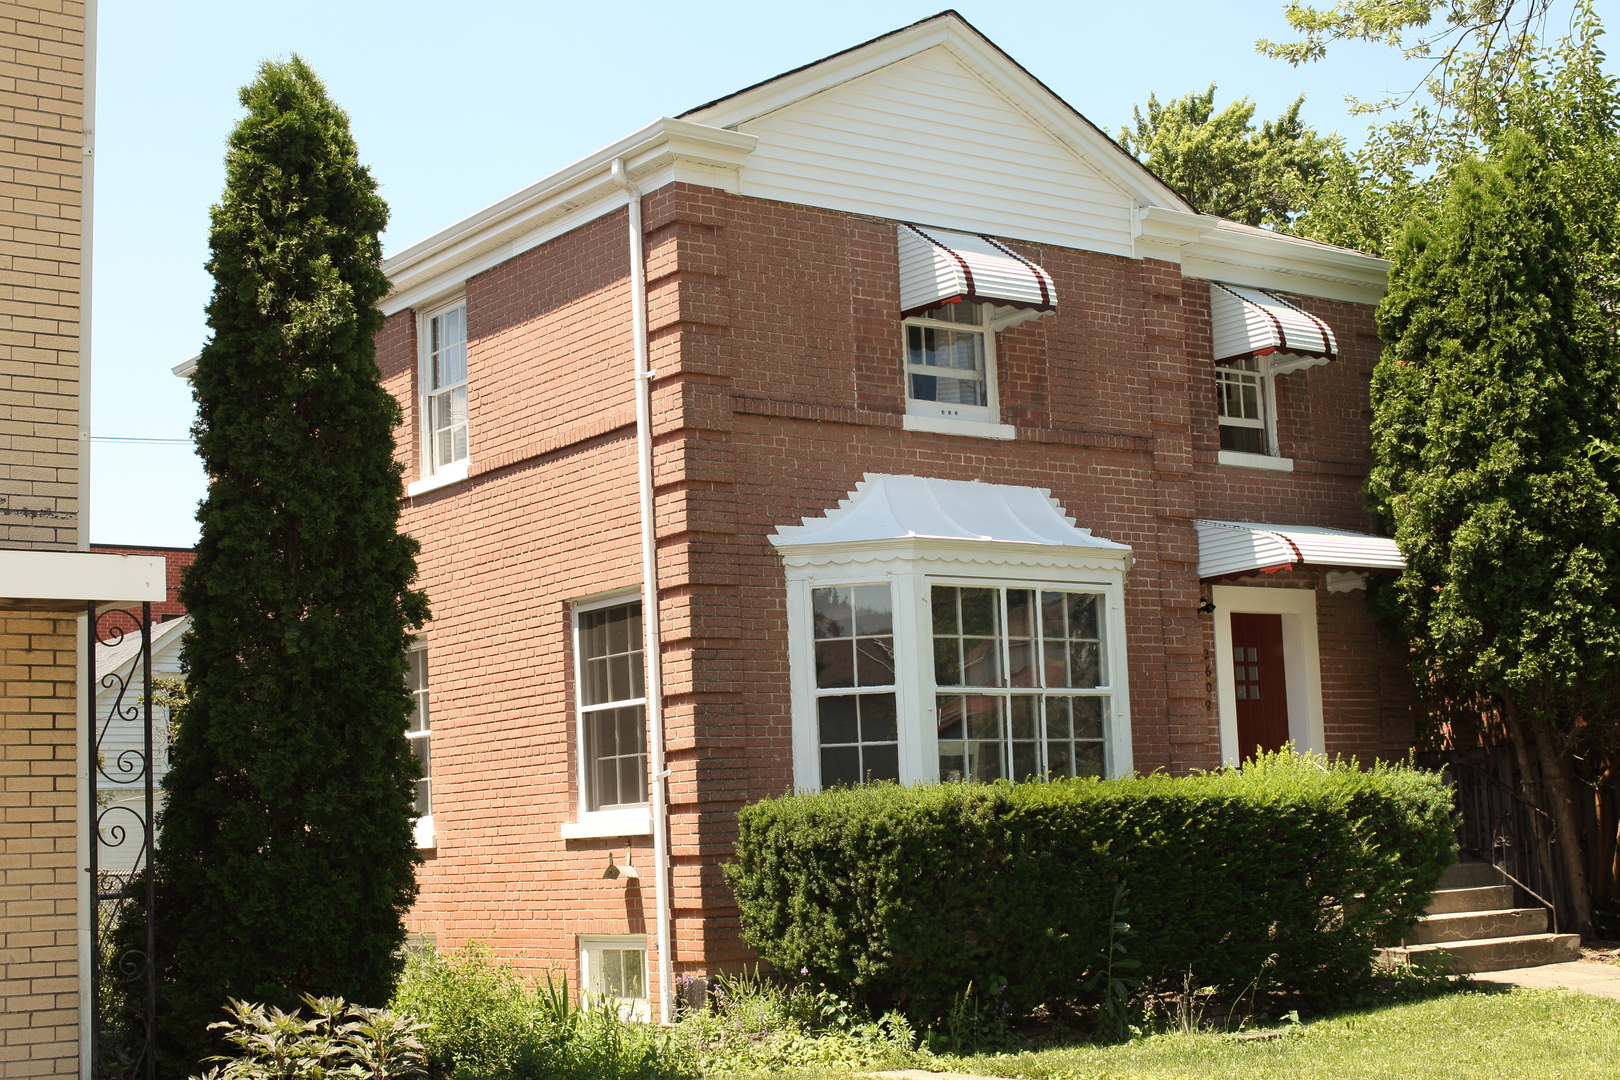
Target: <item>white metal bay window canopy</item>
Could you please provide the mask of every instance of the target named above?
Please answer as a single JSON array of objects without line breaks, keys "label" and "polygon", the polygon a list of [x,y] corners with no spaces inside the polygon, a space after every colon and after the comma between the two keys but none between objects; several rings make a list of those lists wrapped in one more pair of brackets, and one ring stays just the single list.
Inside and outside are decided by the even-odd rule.
[{"label": "white metal bay window canopy", "polygon": [[950,303],[988,304],[992,329],[999,330],[1056,310],[1056,291],[1051,277],[1042,267],[990,237],[903,224],[898,230],[901,317],[912,317]]},{"label": "white metal bay window canopy", "polygon": [[1361,570],[1403,570],[1405,561],[1393,539],[1342,530],[1307,526],[1285,526],[1211,520],[1194,520],[1199,546],[1198,574],[1201,580],[1248,572],[1276,572],[1299,564]]},{"label": "white metal bay window canopy", "polygon": [[869,474],[836,510],[780,529],[770,539],[785,560],[793,689],[795,779],[801,790],[874,780],[1029,780],[1047,776],[1103,775],[1130,771],[1131,755],[1124,647],[1123,586],[1132,550],[1077,527],[1047,490],[910,476]]}]

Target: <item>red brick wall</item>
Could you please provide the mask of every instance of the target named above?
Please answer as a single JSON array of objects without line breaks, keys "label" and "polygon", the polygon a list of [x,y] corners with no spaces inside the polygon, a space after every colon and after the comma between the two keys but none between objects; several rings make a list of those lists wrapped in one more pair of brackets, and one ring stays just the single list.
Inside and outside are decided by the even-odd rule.
[{"label": "red brick wall", "polygon": [[139,555],[159,555],[166,559],[166,573],[167,601],[152,604],[152,615],[156,622],[186,614],[186,609],[178,600],[181,581],[184,571],[195,561],[196,553],[194,549],[184,548],[141,546],[125,546],[92,544],[89,550],[100,553]]},{"label": "red brick wall", "polygon": [[[766,535],[835,506],[869,470],[1048,487],[1080,524],[1135,550],[1125,598],[1136,767],[1182,772],[1219,763],[1218,730],[1206,673],[1212,623],[1199,613],[1195,516],[1368,529],[1358,487],[1367,463],[1366,378],[1376,353],[1370,308],[1301,298],[1335,328],[1344,354],[1328,365],[1279,379],[1280,440],[1294,473],[1219,467],[1206,286],[1172,265],[1014,242],[1054,276],[1061,310],[1000,335],[1001,412],[1019,436],[1008,442],[904,431],[894,223],[672,184],[645,199],[652,355],[678,967],[699,971],[744,960],[719,866],[729,852],[736,808],[791,786],[791,734],[782,565]],[[620,211],[516,257],[468,282],[472,478],[407,502],[406,528],[423,541],[422,581],[435,607],[430,633],[437,849],[423,870],[414,924],[446,945],[484,936],[530,965],[572,965],[575,934],[641,932],[652,925],[651,893],[600,878],[616,840],[562,842],[558,829],[576,807],[568,601],[639,582],[625,217]],[[1318,592],[1329,747],[1370,757],[1402,750],[1411,730],[1399,670],[1382,655],[1361,595]],[[414,415],[415,316],[393,315],[378,340],[384,377]],[[414,426],[399,439],[408,479],[417,476]],[[646,837],[637,839],[635,862],[651,863]]]}]

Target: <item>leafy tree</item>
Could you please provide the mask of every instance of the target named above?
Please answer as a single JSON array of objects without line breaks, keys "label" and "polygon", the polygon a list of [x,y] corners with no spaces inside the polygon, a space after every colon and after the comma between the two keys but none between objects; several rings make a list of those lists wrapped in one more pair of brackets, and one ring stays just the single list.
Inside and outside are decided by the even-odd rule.
[{"label": "leafy tree", "polygon": [[359,156],[344,112],[330,101],[316,74],[297,57],[285,63],[266,62],[239,97],[247,113],[229,138],[224,197],[212,211],[210,270],[216,285],[206,313],[213,335],[198,359],[192,387],[199,414],[192,433],[211,482],[198,514],[202,537],[180,593],[193,619],[182,646],[189,695],[174,745],[156,858],[160,1070],[183,1077],[217,1044],[205,1030],[230,997],[292,1009],[306,993],[384,1004],[401,967],[402,916],[414,899],[413,783],[419,770],[403,736],[410,704],[404,681],[408,632],[429,616],[425,596],[413,589],[417,543],[397,532],[402,472],[391,456],[399,406],[381,386],[372,341],[382,322],[376,304],[387,291],[378,238],[388,212]]},{"label": "leafy tree", "polygon": [[1120,131],[1120,144],[1201,211],[1256,226],[1284,227],[1344,155],[1340,139],[1320,136],[1299,118],[1303,94],[1275,121],[1264,121],[1258,129],[1253,124],[1255,105],[1246,98],[1233,102],[1217,115],[1214,111],[1214,83],[1203,93],[1194,92],[1161,105],[1155,94],[1149,96],[1146,118],[1140,108],[1133,109],[1133,125]]},{"label": "leafy tree", "polygon": [[[1407,555],[1407,568],[1378,600],[1409,646],[1414,675],[1432,698],[1494,703],[1514,742],[1524,750],[1529,727],[1554,818],[1564,837],[1577,837],[1570,752],[1586,726],[1612,718],[1620,652],[1620,470],[1592,447],[1610,444],[1620,423],[1615,406],[1620,379],[1608,320],[1581,278],[1581,241],[1567,219],[1553,160],[1531,136],[1513,131],[1500,136],[1493,159],[1459,162],[1437,219],[1411,222],[1395,251],[1388,294],[1378,313],[1386,348],[1373,379],[1375,466],[1368,481],[1369,504]],[[1584,929],[1590,916],[1580,846],[1559,844],[1574,924]]]}]

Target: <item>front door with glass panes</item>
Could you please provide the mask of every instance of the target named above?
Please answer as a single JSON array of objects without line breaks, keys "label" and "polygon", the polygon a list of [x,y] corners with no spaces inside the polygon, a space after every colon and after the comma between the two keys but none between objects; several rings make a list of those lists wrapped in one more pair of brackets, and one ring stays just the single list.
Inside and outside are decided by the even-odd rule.
[{"label": "front door with glass panes", "polygon": [[943,780],[1026,780],[1043,777],[1101,776],[1106,772],[1106,734],[1110,697],[1101,593],[1063,589],[936,585],[931,588],[934,674],[939,776]]}]

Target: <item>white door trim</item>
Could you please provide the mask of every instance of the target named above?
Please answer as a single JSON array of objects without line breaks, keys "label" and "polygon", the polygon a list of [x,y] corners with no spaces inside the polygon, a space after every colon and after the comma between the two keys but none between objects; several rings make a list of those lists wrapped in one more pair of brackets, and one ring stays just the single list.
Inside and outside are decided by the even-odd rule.
[{"label": "white door trim", "polygon": [[1223,764],[1238,764],[1253,748],[1239,748],[1234,687],[1230,617],[1231,613],[1281,614],[1290,737],[1298,751],[1325,752],[1325,742],[1315,595],[1314,589],[1225,586],[1213,586],[1216,687]]}]

